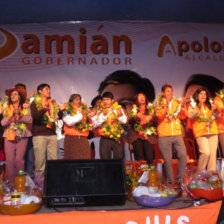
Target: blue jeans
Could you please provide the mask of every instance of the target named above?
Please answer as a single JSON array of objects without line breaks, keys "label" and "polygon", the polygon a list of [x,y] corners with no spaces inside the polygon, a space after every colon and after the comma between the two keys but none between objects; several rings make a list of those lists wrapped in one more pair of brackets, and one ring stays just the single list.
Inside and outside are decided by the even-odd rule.
[{"label": "blue jeans", "polygon": [[34,170],[34,151],[33,147],[32,136],[28,138],[28,143],[26,149],[25,156],[24,154],[25,166],[25,171],[29,173]]}]

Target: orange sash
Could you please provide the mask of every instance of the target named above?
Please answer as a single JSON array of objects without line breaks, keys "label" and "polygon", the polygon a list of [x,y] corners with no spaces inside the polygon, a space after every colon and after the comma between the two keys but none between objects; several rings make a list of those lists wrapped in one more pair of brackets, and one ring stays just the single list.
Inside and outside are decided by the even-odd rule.
[{"label": "orange sash", "polygon": [[13,129],[8,128],[7,131],[7,140],[10,141],[15,140],[15,130]]},{"label": "orange sash", "polygon": [[[107,116],[107,120],[106,121],[108,125],[113,126],[116,122],[116,118],[114,113],[109,113]],[[98,132],[100,136],[101,134],[101,136],[104,135],[104,133],[103,128],[100,128]]]},{"label": "orange sash", "polygon": [[[7,140],[12,140],[10,141],[15,140],[15,130],[10,128],[11,127],[7,128],[7,134],[6,132],[7,136]],[[13,113],[14,109],[12,104],[10,104],[7,109],[7,115],[8,117],[12,117],[12,121],[10,121],[14,123],[15,121],[15,117],[13,117]],[[20,118],[18,115],[16,119],[19,120]],[[20,113],[21,111],[21,107],[19,107]]]},{"label": "orange sash", "polygon": [[82,106],[78,107],[77,107],[73,105],[72,106],[75,112],[76,111],[80,111],[78,112],[82,113]]},{"label": "orange sash", "polygon": [[116,120],[115,114],[113,113],[109,113],[107,117],[107,121],[108,125],[112,125],[111,126],[115,124]]},{"label": "orange sash", "polygon": [[[47,105],[49,107],[50,111],[51,112],[47,111],[46,111],[45,115],[48,117],[53,117],[53,114],[54,110],[53,105],[50,99],[46,100],[45,101],[42,97],[41,102],[42,106],[44,109]],[[50,122],[49,121],[46,125],[47,128],[52,128],[52,126]]]}]

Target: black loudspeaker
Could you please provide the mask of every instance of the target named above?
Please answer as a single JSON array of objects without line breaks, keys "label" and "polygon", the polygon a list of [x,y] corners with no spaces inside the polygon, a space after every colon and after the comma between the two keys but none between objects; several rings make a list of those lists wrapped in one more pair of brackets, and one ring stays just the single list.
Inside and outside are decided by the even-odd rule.
[{"label": "black loudspeaker", "polygon": [[46,162],[44,186],[43,198],[44,202],[47,207],[72,206],[87,206],[110,205],[121,205],[125,203],[126,199],[126,192],[125,181],[124,164],[122,160],[50,160]]}]

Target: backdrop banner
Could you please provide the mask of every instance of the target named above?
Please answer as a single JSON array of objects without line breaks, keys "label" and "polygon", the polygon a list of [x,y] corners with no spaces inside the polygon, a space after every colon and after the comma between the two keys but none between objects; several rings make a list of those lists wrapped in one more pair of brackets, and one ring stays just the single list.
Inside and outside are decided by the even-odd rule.
[{"label": "backdrop banner", "polygon": [[60,22],[54,23],[32,24],[1,25],[0,30],[0,95],[4,97],[4,90],[13,86],[18,83],[23,83],[27,86],[28,92],[35,88],[41,83],[46,83],[50,84],[52,92],[52,98],[55,98],[58,102],[67,101],[71,93],[79,93],[87,103],[90,103],[93,97],[97,95],[97,89],[106,76],[115,71],[123,69],[135,71],[143,77],[150,79],[153,84],[158,95],[163,84],[169,82],[174,88],[174,93],[177,97],[181,97],[186,82],[191,75],[198,73],[211,75],[223,81],[224,61],[224,24],[204,24],[169,22],[133,21],[120,21],[116,22],[96,21],[75,21],[71,22]]}]

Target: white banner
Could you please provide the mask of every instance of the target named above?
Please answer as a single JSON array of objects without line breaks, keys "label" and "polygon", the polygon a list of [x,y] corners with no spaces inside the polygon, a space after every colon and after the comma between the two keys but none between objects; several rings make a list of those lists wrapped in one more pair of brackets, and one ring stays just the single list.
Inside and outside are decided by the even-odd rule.
[{"label": "white banner", "polygon": [[167,82],[174,86],[174,94],[178,97],[182,96],[183,90],[188,78],[192,75],[197,73],[210,75],[223,81],[224,65],[224,25],[220,24],[200,24],[169,22],[134,21],[118,22],[90,21],[80,22],[65,22],[38,24],[2,25],[0,29],[0,95],[4,97],[4,90],[13,86],[18,83],[24,83],[27,87],[28,92],[42,83],[48,83],[51,87],[52,98],[55,98],[59,102],[66,102],[72,93],[79,93],[87,103],[90,103],[93,97],[97,95],[97,90],[100,84],[105,78],[109,74],[118,70],[131,70],[137,72],[141,76],[150,79],[154,86],[156,91],[157,96],[160,92],[161,86]]}]

